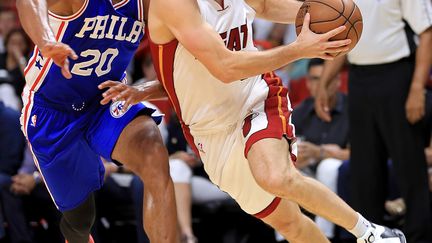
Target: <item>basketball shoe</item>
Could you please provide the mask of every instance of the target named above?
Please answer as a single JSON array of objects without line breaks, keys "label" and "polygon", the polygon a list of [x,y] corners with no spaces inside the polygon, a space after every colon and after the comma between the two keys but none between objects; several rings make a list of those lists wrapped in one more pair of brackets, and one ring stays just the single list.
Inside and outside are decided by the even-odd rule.
[{"label": "basketball shoe", "polygon": [[357,239],[357,243],[406,243],[406,239],[404,235],[400,230],[394,229],[390,229],[386,227],[374,224],[371,225],[366,232],[362,237]]}]

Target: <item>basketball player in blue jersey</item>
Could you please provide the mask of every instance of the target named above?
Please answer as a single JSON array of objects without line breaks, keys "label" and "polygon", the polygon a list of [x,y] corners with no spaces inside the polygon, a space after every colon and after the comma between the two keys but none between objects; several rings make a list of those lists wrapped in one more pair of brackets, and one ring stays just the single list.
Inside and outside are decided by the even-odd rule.
[{"label": "basketball player in blue jersey", "polygon": [[123,80],[125,76],[124,72],[141,40],[144,30],[144,12],[146,0],[44,0],[17,0],[17,6],[22,25],[36,45],[34,52],[25,70],[26,86],[23,96],[24,105],[21,119],[22,129],[28,140],[35,162],[56,206],[64,214],[60,226],[68,243],[82,243],[93,242],[89,233],[95,217],[95,208],[93,192],[103,186],[104,168],[101,157],[124,164],[141,178],[145,185],[144,200],[144,216],[145,228],[152,243],[163,242],[170,243],[178,241],[173,185],[168,173],[168,155],[163,143],[156,124],[161,121],[161,116],[152,116],[153,110],[142,105],[125,106],[123,102],[115,102],[109,105],[99,105],[101,93],[97,85],[106,80]]}]

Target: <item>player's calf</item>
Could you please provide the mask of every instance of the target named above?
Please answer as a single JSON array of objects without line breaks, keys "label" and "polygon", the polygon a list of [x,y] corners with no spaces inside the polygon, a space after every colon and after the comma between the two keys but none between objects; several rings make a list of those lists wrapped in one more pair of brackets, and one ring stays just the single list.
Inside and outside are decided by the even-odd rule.
[{"label": "player's calf", "polygon": [[93,193],[88,198],[88,199],[76,208],[68,211],[63,212],[63,215],[60,224],[60,228],[62,233],[66,239],[66,242],[71,243],[90,243],[89,234],[94,223],[95,219],[95,203]]}]

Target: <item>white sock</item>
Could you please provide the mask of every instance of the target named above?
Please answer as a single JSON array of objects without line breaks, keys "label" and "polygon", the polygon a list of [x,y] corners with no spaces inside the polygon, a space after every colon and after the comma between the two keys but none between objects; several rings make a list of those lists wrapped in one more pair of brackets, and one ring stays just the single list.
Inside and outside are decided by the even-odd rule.
[{"label": "white sock", "polygon": [[353,234],[356,238],[361,238],[367,231],[370,226],[371,228],[371,223],[362,216],[361,214],[357,213],[359,217],[357,222],[353,229],[348,229],[349,232]]}]

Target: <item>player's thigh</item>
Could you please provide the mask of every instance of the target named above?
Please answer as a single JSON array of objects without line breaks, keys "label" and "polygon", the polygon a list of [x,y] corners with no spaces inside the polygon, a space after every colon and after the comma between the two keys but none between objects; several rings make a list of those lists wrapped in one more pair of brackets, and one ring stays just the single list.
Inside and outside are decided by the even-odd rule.
[{"label": "player's thigh", "polygon": [[139,160],[142,159],[143,154],[150,154],[152,153],[151,149],[153,149],[155,143],[163,144],[161,134],[160,136],[159,130],[156,124],[151,117],[144,115],[140,115],[134,119],[124,128],[119,137],[112,153],[112,158],[122,163],[131,163],[135,160]]},{"label": "player's thigh", "polygon": [[240,133],[235,127],[226,131],[221,131],[215,134],[199,136],[194,136],[195,143],[199,144],[200,156],[203,161],[204,167],[209,176],[210,180],[215,184],[223,191],[227,192],[232,198],[236,200],[242,209],[246,212],[253,215],[265,211],[266,215],[270,210],[265,210],[275,200],[275,196],[261,188],[255,180],[252,174],[247,160],[244,155],[245,148]]},{"label": "player's thigh", "polygon": [[87,132],[87,136],[90,144],[96,153],[107,159],[116,161],[125,164],[131,169],[142,166],[149,160],[150,156],[155,155],[157,153],[164,154],[158,151],[152,151],[158,148],[164,147],[162,141],[156,122],[160,122],[161,116],[153,116],[154,109],[149,108],[140,103],[127,108],[123,107],[123,102],[115,102],[110,105],[102,107],[99,112],[95,117]]},{"label": "player's thigh", "polygon": [[254,143],[251,147],[248,153],[248,158],[249,164],[253,173],[255,177],[264,177],[267,175],[292,173],[290,172],[295,169],[294,165],[291,159],[291,155],[290,148],[288,141],[284,138],[280,139],[276,138],[265,138]]}]

